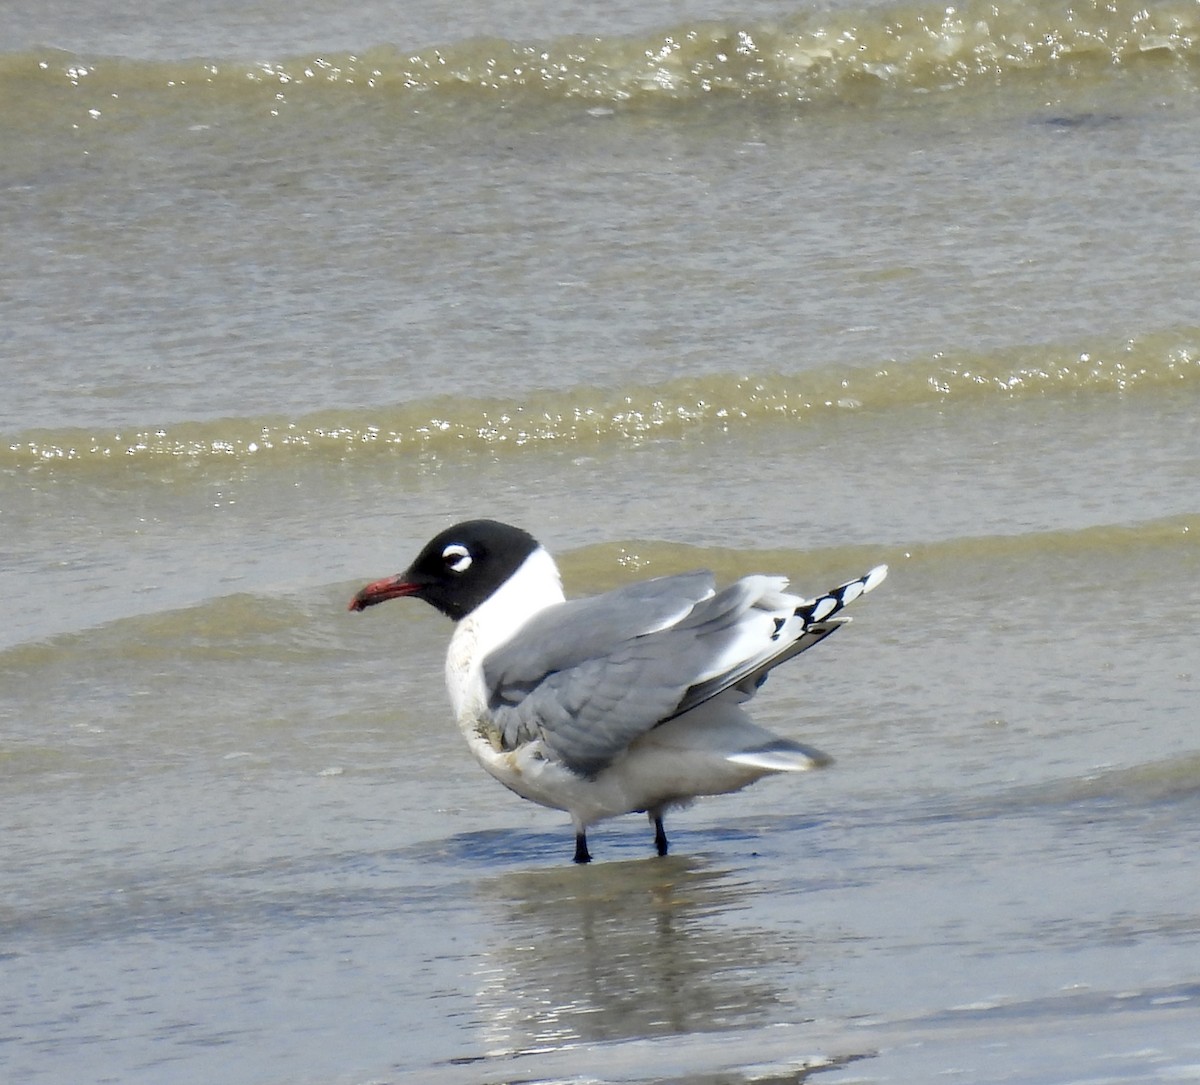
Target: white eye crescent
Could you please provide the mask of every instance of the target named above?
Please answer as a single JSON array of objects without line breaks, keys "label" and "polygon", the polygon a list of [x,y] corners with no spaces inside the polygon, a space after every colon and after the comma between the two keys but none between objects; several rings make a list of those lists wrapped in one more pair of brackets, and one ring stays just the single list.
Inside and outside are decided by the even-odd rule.
[{"label": "white eye crescent", "polygon": [[460,544],[451,544],[444,549],[442,555],[443,562],[450,571],[457,573],[463,573],[472,565],[472,558],[468,549]]}]

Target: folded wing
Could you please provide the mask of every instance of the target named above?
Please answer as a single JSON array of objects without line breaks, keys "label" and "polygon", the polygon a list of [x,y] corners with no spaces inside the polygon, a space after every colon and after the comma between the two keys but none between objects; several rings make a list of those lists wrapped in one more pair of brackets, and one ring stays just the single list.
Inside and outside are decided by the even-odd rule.
[{"label": "folded wing", "polygon": [[765,576],[747,576],[714,595],[711,574],[694,573],[642,582],[587,600],[566,603],[539,614],[485,661],[485,678],[502,744],[508,749],[539,737],[546,752],[583,776],[600,772],[642,734],[730,689],[751,697],[773,667],[816,644],[848,619],[835,616],[844,606],[882,581],[887,569],[881,567],[812,601],[785,593],[786,578]]}]

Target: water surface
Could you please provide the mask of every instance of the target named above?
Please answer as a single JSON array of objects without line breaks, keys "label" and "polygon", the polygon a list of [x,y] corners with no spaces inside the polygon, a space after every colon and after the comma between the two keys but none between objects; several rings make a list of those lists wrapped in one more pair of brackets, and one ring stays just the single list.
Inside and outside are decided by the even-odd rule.
[{"label": "water surface", "polygon": [[[566,1081],[734,1083],[764,1081],[1177,1081],[1199,1074],[1200,920],[1197,910],[1200,309],[1196,302],[1197,12],[1195,4],[958,6],[675,3],[667,6],[426,5],[421,11],[306,4],[150,6],[131,19],[79,2],[0,12],[0,165],[5,394],[0,400],[0,778],[0,1068],[11,1081],[312,1083]],[[763,723],[834,754],[830,770],[699,803],[669,818],[673,855],[655,860],[644,818],[598,827],[589,868],[571,866],[569,825],[492,785],[461,747],[440,682],[447,624],[415,603],[348,615],[344,604],[364,581],[398,570],[442,526],[481,514],[521,522],[559,555],[571,595],[707,564],[723,578],[777,571],[814,593],[887,560],[893,573],[838,636],[771,678],[754,707]]]}]

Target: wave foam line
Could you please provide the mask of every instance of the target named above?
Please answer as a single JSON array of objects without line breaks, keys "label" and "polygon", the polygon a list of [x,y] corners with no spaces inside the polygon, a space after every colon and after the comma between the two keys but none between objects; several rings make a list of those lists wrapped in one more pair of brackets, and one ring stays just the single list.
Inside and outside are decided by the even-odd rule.
[{"label": "wave foam line", "polygon": [[853,9],[804,11],[777,23],[720,21],[625,36],[560,38],[542,42],[473,39],[405,52],[394,46],[375,46],[358,53],[339,53],[252,62],[226,58],[151,62],[113,58],[88,59],[57,52],[27,55],[0,56],[0,83],[39,81],[49,87],[92,87],[106,97],[136,90],[246,94],[267,90],[278,102],[304,93],[343,92],[418,97],[425,102],[465,94],[508,101],[527,96],[594,103],[685,102],[720,94],[776,102],[859,100],[878,89],[929,91],[1031,73],[1068,78],[1146,63],[1190,68],[1200,55],[1200,8],[1192,1],[1062,3],[1033,0],[1004,5],[972,0],[962,4],[924,3]]},{"label": "wave foam line", "polygon": [[342,460],[371,455],[397,455],[439,458],[501,450],[602,443],[619,444],[725,432],[752,425],[798,424],[821,413],[900,410],[933,402],[948,410],[959,404],[1071,395],[1135,395],[1195,386],[1200,379],[1200,329],[1185,328],[1079,352],[1040,347],[953,358],[940,354],[925,360],[868,368],[818,370],[798,375],[687,378],[621,391],[586,389],[531,393],[517,400],[424,400],[380,410],[324,412],[292,420],[275,418],[230,418],[110,433],[73,430],[28,432],[0,447],[0,468],[26,469],[40,465],[125,464],[143,462],[287,461],[310,455]]},{"label": "wave foam line", "polygon": [[886,560],[902,577],[904,568],[943,570],[952,564],[995,568],[1034,567],[1051,559],[1087,558],[1122,561],[1139,552],[1172,551],[1185,555],[1193,566],[1200,562],[1200,513],[1126,524],[1102,524],[1082,528],[1045,530],[1009,535],[964,536],[902,545],[862,543],[821,548],[773,548],[750,551],[740,548],[696,546],[652,539],[629,539],[591,545],[564,554],[560,562],[574,583],[583,578],[597,581],[599,591],[636,576],[654,576],[701,567],[709,568],[726,580],[745,575],[750,568],[778,568],[802,582],[799,587],[857,563]]}]

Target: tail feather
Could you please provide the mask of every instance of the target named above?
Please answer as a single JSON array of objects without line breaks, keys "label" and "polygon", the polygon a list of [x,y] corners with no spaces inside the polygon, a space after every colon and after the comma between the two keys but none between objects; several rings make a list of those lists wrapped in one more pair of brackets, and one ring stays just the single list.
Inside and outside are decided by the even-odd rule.
[{"label": "tail feather", "polygon": [[793,772],[806,771],[831,765],[833,758],[821,751],[786,739],[778,738],[760,747],[744,750],[727,756],[726,761],[758,768],[771,772]]}]

